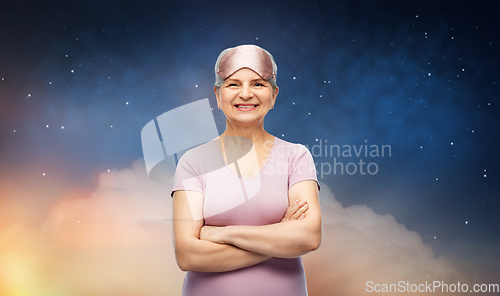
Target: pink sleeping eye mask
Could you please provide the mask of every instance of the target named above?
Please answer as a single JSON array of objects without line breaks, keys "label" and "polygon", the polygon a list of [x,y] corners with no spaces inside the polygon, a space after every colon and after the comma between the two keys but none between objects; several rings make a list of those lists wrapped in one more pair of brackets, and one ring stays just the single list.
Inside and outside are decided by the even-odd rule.
[{"label": "pink sleeping eye mask", "polygon": [[219,64],[219,68],[217,74],[224,80],[242,68],[248,68],[252,70],[265,80],[269,80],[271,78],[277,79],[276,78],[273,72],[273,68],[271,60],[264,50],[254,45],[241,45],[230,50],[223,56]]}]

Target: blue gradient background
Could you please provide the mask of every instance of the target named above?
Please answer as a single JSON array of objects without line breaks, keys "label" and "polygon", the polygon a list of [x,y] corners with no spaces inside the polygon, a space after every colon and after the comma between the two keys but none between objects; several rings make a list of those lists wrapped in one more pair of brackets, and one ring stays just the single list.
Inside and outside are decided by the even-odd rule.
[{"label": "blue gradient background", "polygon": [[[493,1],[290,1],[243,2],[89,1],[27,1],[3,4],[0,16],[0,173],[3,182],[19,188],[36,183],[42,195],[29,201],[16,200],[13,196],[0,195],[5,210],[14,205],[30,208],[34,223],[42,221],[55,201],[48,192],[61,192],[76,188],[89,189],[96,185],[96,173],[112,168],[125,168],[142,155],[140,131],[147,122],[170,109],[207,97],[215,107],[213,65],[221,50],[240,44],[256,44],[271,51],[278,65],[277,81],[280,91],[275,108],[266,116],[265,127],[269,132],[286,140],[312,146],[318,143],[336,145],[392,145],[392,157],[370,158],[364,162],[376,162],[380,171],[375,175],[329,174],[322,179],[343,205],[365,204],[381,215],[390,214],[409,229],[416,231],[437,255],[457,255],[486,264],[500,260],[500,226],[499,154],[499,27]],[[224,131],[225,119],[216,107],[213,113],[220,132]],[[493,263],[483,268],[500,275],[499,265]],[[334,162],[331,156],[317,156],[316,162]],[[358,162],[358,158],[341,158],[336,161]],[[4,215],[0,227],[8,224]]]}]

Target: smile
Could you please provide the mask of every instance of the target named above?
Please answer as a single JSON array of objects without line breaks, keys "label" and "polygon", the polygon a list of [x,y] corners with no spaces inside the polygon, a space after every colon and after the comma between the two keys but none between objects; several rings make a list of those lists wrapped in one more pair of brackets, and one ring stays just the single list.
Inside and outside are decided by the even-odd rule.
[{"label": "smile", "polygon": [[254,110],[258,105],[242,104],[238,104],[234,106],[239,110],[243,111],[247,111]]}]

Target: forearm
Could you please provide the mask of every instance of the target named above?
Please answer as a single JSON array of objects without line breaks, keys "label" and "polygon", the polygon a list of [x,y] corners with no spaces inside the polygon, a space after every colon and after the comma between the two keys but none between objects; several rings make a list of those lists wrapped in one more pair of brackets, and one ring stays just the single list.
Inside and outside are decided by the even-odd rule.
[{"label": "forearm", "polygon": [[181,246],[176,247],[176,259],[179,266],[183,271],[216,272],[223,272],[243,268],[257,264],[271,258],[271,256],[265,255],[242,249],[232,245],[214,243],[209,241],[198,239],[194,239],[188,244],[183,244],[181,252]]},{"label": "forearm", "polygon": [[318,248],[321,243],[321,221],[292,220],[284,223],[280,223],[258,226],[228,226],[224,232],[224,242],[238,247],[242,249],[274,257],[285,258],[294,258],[305,254]]}]

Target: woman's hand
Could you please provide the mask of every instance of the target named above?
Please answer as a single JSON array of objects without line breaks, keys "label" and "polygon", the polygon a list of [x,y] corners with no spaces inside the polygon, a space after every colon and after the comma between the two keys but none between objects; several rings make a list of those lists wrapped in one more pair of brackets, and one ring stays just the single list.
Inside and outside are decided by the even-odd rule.
[{"label": "woman's hand", "polygon": [[225,244],[224,237],[224,235],[225,227],[211,226],[204,225],[201,229],[200,232],[200,239],[207,240],[212,242],[221,244]]},{"label": "woman's hand", "polygon": [[[200,230],[200,239],[207,240],[212,242],[222,244],[226,244],[225,238],[227,227],[211,226],[204,225]],[[308,209],[307,200],[300,201],[298,198],[293,204],[289,206],[280,222],[283,222],[291,220],[300,220],[305,217],[305,213]]]},{"label": "woman's hand", "polygon": [[308,209],[307,201],[305,200],[301,201],[297,198],[293,204],[289,206],[280,222],[283,222],[291,220],[299,220],[305,218],[305,213]]}]

